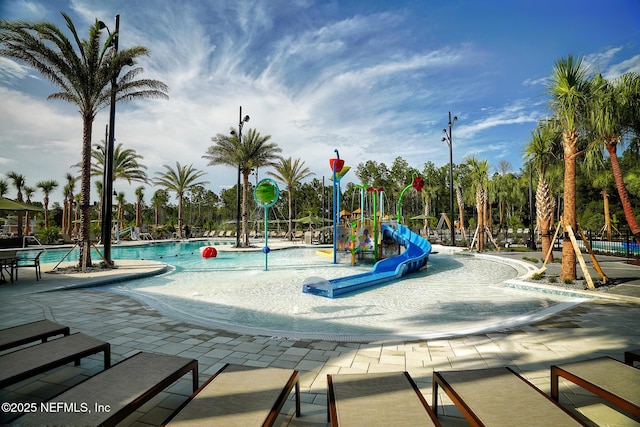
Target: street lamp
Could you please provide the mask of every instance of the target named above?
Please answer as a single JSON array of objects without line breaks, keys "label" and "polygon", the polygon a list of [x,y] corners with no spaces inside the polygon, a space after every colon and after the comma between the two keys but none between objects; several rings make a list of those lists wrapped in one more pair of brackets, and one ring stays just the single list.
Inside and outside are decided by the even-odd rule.
[{"label": "street lamp", "polygon": [[452,142],[452,133],[453,123],[458,120],[457,116],[451,117],[451,113],[449,110],[448,133],[446,128],[441,131],[446,135],[441,140],[448,143],[449,149],[449,161],[450,195],[450,230],[453,247],[456,245],[455,238],[454,213],[453,176],[453,165]]},{"label": "street lamp", "polygon": [[[113,265],[111,258],[111,233],[112,211],[113,173],[114,140],[115,115],[117,78],[119,73],[113,75],[111,82],[110,112],[108,129],[109,133],[109,137],[107,141],[104,156],[103,197],[102,230],[102,238],[105,263],[109,266]],[[119,29],[119,14],[115,16],[115,33],[111,34],[105,22],[99,21],[99,29],[105,29],[112,37],[112,47],[114,50],[114,58],[118,51]]]},{"label": "street lamp", "polygon": [[[240,222],[241,218],[240,213],[241,206],[240,197],[241,164],[239,164],[237,174],[237,195],[236,218],[236,248],[240,248]],[[239,111],[239,121],[237,138],[240,145],[242,142],[242,129],[244,124],[250,120],[250,118],[247,114],[243,119],[242,114],[242,106],[240,106]],[[232,129],[231,134],[234,135],[237,133]]]}]

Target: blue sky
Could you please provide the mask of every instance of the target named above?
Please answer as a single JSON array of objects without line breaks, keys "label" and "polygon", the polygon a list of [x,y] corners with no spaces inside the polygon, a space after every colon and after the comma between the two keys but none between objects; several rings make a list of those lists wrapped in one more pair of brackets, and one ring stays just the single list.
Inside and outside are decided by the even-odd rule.
[{"label": "blue sky", "polygon": [[[640,2],[636,0],[578,1],[561,0],[481,1],[427,1],[201,0],[168,1],[158,0],[0,0],[0,18],[12,20],[50,20],[66,30],[59,11],[68,12],[83,38],[89,25],[99,18],[113,29],[115,14],[120,14],[120,46],[144,45],[152,54],[140,62],[146,78],[160,79],[170,86],[170,100],[143,100],[117,106],[116,141],[144,156],[150,178],[166,164],[191,164],[207,173],[208,188],[216,192],[235,184],[236,170],[224,166],[210,167],[202,157],[214,136],[238,125],[239,105],[251,118],[244,128],[254,128],[282,147],[284,157],[302,158],[318,179],[331,173],[327,161],[336,147],[349,166],[372,160],[390,165],[400,155],[418,170],[429,160],[439,166],[448,164],[448,146],[440,140],[450,111],[459,118],[453,129],[454,162],[460,163],[470,154],[487,160],[494,169],[502,159],[509,161],[516,172],[522,165],[523,150],[538,119],[549,115],[545,85],[556,60],[570,54],[581,56],[610,79],[629,71],[640,73]],[[25,174],[27,186],[48,178],[64,183],[64,175],[80,160],[81,118],[74,106],[45,98],[56,90],[36,73],[6,58],[0,58],[0,176],[11,170]],[[93,143],[104,139],[109,110],[103,110],[94,121]],[[135,186],[116,181],[116,191],[125,191],[131,202]],[[61,191],[51,199],[61,201]],[[154,189],[147,189],[147,201]]]}]

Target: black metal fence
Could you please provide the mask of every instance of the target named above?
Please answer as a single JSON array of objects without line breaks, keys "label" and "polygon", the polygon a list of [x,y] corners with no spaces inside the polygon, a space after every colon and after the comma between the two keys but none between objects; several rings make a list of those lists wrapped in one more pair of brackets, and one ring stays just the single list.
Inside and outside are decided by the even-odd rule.
[{"label": "black metal fence", "polygon": [[[588,231],[585,234],[590,246],[595,253],[618,256],[623,256],[629,258],[640,258],[640,248],[633,236],[629,231],[621,234],[620,237],[610,240],[606,240],[596,234],[596,233]],[[582,245],[583,242],[579,238],[578,242]]]}]

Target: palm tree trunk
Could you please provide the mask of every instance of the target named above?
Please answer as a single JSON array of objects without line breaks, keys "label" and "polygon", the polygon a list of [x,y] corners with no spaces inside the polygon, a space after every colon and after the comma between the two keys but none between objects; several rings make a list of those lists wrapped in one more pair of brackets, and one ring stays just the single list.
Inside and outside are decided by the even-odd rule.
[{"label": "palm tree trunk", "polygon": [[91,266],[90,241],[90,205],[91,183],[91,141],[93,118],[92,116],[87,116],[83,118],[83,131],[81,189],[80,190],[80,235],[81,247],[79,261],[79,266]]},{"label": "palm tree trunk", "polygon": [[182,216],[183,212],[183,196],[180,192],[178,195],[178,226],[177,235],[178,237],[182,237],[183,220]]},{"label": "palm tree trunk", "polygon": [[640,227],[634,215],[630,200],[629,195],[623,180],[622,173],[618,160],[616,150],[617,143],[607,143],[606,148],[610,156],[613,175],[621,202],[627,223],[637,243],[640,243]]},{"label": "palm tree trunk", "polygon": [[[576,230],[577,219],[576,218],[576,158],[578,138],[578,132],[574,128],[563,132],[564,166],[564,205],[563,224],[571,226],[573,230]],[[564,233],[562,256],[562,262],[560,279],[574,281],[576,278],[576,255],[571,241],[567,233]]]},{"label": "palm tree trunk", "polygon": [[[551,196],[548,185],[544,177],[544,175],[540,174],[539,180],[536,192],[536,206],[537,218],[540,229],[541,236],[542,252],[542,258],[546,257],[552,247],[552,235],[550,230],[554,217],[554,209],[555,199]],[[553,253],[551,253],[551,262],[553,259]]]},{"label": "palm tree trunk", "polygon": [[249,247],[248,226],[248,194],[249,176],[250,170],[246,171],[243,171],[243,177],[242,200],[242,222],[241,235],[244,247]]},{"label": "palm tree trunk", "polygon": [[287,189],[288,199],[288,231],[286,235],[287,238],[291,240],[293,239],[293,192],[292,185],[293,184],[289,185]]},{"label": "palm tree trunk", "polygon": [[612,231],[610,213],[609,199],[609,195],[607,191],[603,189],[602,193],[603,199],[604,215],[605,223],[603,228],[606,233],[607,240],[612,241]]}]

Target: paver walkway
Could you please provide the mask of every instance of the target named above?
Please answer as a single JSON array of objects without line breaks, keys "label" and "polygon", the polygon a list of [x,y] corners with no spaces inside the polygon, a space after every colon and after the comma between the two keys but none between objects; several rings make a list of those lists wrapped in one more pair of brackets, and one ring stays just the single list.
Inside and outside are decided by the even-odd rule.
[{"label": "paver walkway", "polygon": [[[204,381],[226,363],[299,369],[301,374],[302,418],[295,418],[292,397],[282,410],[277,426],[326,426],[326,373],[409,371],[430,403],[433,370],[468,369],[501,366],[512,366],[546,393],[550,392],[549,371],[551,365],[600,356],[610,356],[621,360],[624,351],[640,347],[640,328],[638,324],[640,284],[640,267],[625,264],[622,259],[603,257],[602,262],[606,273],[620,285],[608,293],[620,295],[619,300],[593,299],[538,323],[505,330],[444,339],[361,343],[279,339],[274,337],[246,335],[202,327],[172,318],[126,296],[102,291],[99,287],[62,290],[66,285],[98,281],[120,279],[134,275],[154,273],[163,266],[147,261],[118,262],[120,268],[111,272],[80,275],[43,274],[43,280],[36,282],[31,270],[21,270],[19,282],[0,285],[0,328],[45,318],[70,326],[72,332],[81,332],[111,343],[113,364],[141,350],[198,358],[200,366],[200,382]],[[63,390],[102,369],[102,359],[98,356],[89,358],[77,367],[71,364],[0,391],[0,402],[29,402],[47,400]],[[157,425],[190,394],[190,379],[185,378],[154,399],[126,420],[123,425]],[[640,421],[631,419],[577,389],[563,392],[562,403],[580,414],[593,425],[617,424],[632,425]],[[468,425],[443,394],[440,399],[444,407],[439,408],[445,426]],[[0,413],[0,424],[12,420],[11,414]],[[499,253],[507,257],[522,257],[513,253]],[[531,258],[541,255],[527,252]],[[43,273],[52,267],[44,265]]]}]

